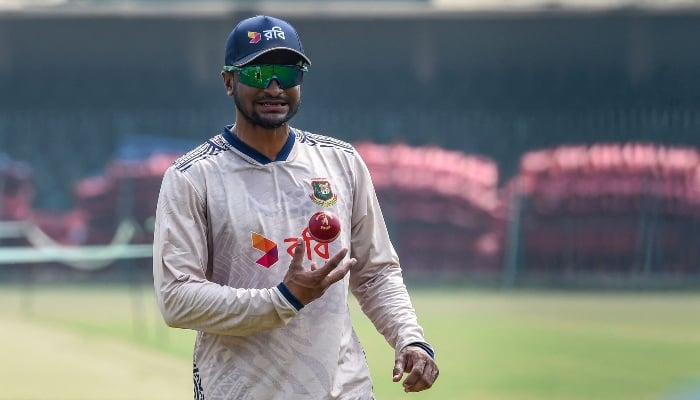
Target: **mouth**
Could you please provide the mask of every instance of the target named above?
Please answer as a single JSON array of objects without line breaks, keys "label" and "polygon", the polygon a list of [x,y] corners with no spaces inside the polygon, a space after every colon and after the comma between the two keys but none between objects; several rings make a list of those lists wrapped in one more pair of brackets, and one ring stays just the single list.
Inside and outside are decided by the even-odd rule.
[{"label": "mouth", "polygon": [[257,102],[258,106],[262,108],[263,111],[270,112],[275,112],[286,111],[288,106],[287,102],[279,100],[265,100]]}]

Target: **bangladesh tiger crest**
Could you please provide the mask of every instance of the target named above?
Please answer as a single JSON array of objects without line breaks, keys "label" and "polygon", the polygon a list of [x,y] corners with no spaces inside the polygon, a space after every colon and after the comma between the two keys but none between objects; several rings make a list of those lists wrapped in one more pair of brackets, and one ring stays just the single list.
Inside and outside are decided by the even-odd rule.
[{"label": "bangladesh tiger crest", "polygon": [[310,199],[316,204],[323,207],[329,207],[333,205],[337,202],[337,196],[333,193],[330,182],[325,179],[311,179],[311,185],[314,192],[310,195]]}]

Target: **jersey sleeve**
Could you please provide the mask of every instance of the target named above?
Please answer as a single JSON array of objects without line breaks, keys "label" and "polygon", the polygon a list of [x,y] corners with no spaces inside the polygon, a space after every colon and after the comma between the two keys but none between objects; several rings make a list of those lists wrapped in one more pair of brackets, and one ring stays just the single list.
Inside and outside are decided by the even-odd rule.
[{"label": "jersey sleeve", "polygon": [[[157,301],[165,322],[172,327],[187,328],[209,333],[226,335],[243,336],[284,326],[298,311],[277,287],[258,289],[228,287],[209,281],[206,276],[207,266],[210,261],[210,248],[205,197],[203,193],[204,183],[198,188],[180,171],[172,166],[164,175],[158,201],[154,234],[153,267],[154,283]],[[187,172],[197,173],[191,169]]]},{"label": "jersey sleeve", "polygon": [[355,178],[355,187],[352,223],[351,256],[359,260],[350,272],[350,288],[364,312],[373,324],[397,353],[406,346],[413,343],[426,343],[423,329],[418,323],[416,314],[404,282],[398,256],[390,240],[384,219],[376,195],[370,174],[363,160],[358,155],[356,159]]}]

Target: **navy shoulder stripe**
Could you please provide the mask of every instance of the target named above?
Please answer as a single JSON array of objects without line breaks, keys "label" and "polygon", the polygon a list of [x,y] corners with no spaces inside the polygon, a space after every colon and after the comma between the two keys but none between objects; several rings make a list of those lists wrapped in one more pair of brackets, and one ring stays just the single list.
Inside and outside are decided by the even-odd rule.
[{"label": "navy shoulder stripe", "polygon": [[221,135],[217,135],[179,158],[172,163],[178,171],[183,172],[190,168],[193,164],[197,162],[219,154],[226,151],[230,148],[228,144]]},{"label": "navy shoulder stripe", "polygon": [[335,148],[352,154],[356,153],[352,145],[344,141],[334,138],[296,129],[294,129],[295,134],[299,142],[311,146],[328,147]]}]

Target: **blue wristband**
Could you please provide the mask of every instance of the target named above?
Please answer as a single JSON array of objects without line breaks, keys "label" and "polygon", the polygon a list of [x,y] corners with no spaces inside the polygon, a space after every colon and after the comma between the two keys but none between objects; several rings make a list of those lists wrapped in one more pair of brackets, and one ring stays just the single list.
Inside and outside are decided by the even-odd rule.
[{"label": "blue wristband", "polygon": [[411,343],[407,346],[415,346],[420,348],[426,351],[432,359],[435,359],[435,355],[434,351],[427,343],[421,342],[413,342],[415,343]]},{"label": "blue wristband", "polygon": [[287,300],[295,307],[297,311],[301,310],[304,306],[289,290],[283,282],[281,282],[277,287],[278,289]]}]

